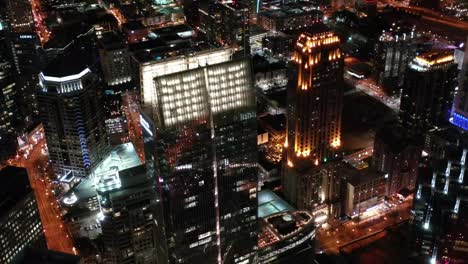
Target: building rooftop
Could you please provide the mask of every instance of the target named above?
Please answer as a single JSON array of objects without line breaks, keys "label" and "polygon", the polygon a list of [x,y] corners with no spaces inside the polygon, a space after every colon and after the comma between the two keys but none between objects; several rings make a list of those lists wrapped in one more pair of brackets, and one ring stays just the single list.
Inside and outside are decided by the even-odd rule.
[{"label": "building rooftop", "polygon": [[[132,143],[127,143],[116,146],[111,152],[96,168],[90,176],[85,179],[74,189],[70,195],[66,196],[63,200],[73,201],[86,200],[97,195],[96,190],[96,176],[110,172],[115,170],[120,171],[124,170],[141,165],[142,164],[134,148]],[[69,198],[74,195],[77,197],[72,199]]]},{"label": "building rooftop", "polygon": [[122,26],[123,29],[131,31],[139,30],[143,30],[147,28],[139,21],[131,21],[127,23],[124,23]]},{"label": "building rooftop", "polygon": [[103,9],[95,9],[86,11],[66,10],[61,11],[50,14],[50,19],[47,19],[48,23],[47,27],[53,32],[50,39],[44,46],[45,49],[62,49],[64,48],[81,35],[85,34],[94,28],[95,25],[102,24],[112,24],[116,25],[118,23],[113,15],[109,14]]},{"label": "building rooftop", "polygon": [[296,43],[297,48],[303,49],[303,52],[314,49],[325,46],[335,45],[339,45],[340,39],[336,34],[331,31],[325,31],[325,28],[318,30],[314,32],[306,32],[301,34],[298,39]]},{"label": "building rooftop", "polygon": [[269,216],[263,219],[262,224],[262,231],[259,235],[258,244],[259,248],[263,248],[293,236],[298,233],[302,230],[304,226],[309,225],[314,223],[312,215],[306,211],[290,211],[286,212],[280,212]]},{"label": "building rooftop", "polygon": [[263,218],[276,213],[287,211],[294,210],[294,208],[281,198],[269,189],[265,189],[260,191],[258,195],[258,217]]},{"label": "building rooftop", "polygon": [[97,61],[98,57],[95,49],[94,42],[90,36],[84,35],[78,38],[71,43],[66,49],[63,54],[60,55],[49,63],[42,73],[46,76],[55,77],[64,77],[77,74],[94,65]]},{"label": "building rooftop", "polygon": [[124,49],[126,46],[125,42],[116,32],[112,31],[108,32],[106,32],[102,34],[101,38],[98,39],[98,43],[100,47],[106,50],[111,50]]},{"label": "building rooftop", "polygon": [[158,36],[159,37],[163,37],[175,35],[178,35],[182,37],[187,36],[187,37],[191,37],[193,33],[194,30],[190,27],[186,25],[182,24],[183,25],[178,25],[165,27],[153,30],[152,32]]},{"label": "building rooftop", "polygon": [[60,252],[49,250],[30,250],[26,250],[26,251],[22,259],[17,262],[19,264],[80,264],[82,259],[80,256],[68,254]]},{"label": "building rooftop", "polygon": [[142,164],[140,160],[132,143],[127,143],[116,146],[111,152],[96,168],[93,173],[93,175],[96,175],[108,172],[108,171],[116,169],[119,171],[138,166]]},{"label": "building rooftop", "polygon": [[279,6],[276,3],[266,8],[270,8],[268,10],[260,11],[259,15],[277,19],[282,19],[297,16],[301,16],[307,14],[311,14],[315,13],[320,15],[322,12],[316,9],[315,5],[309,2],[297,2],[293,3],[283,4]]},{"label": "building rooftop", "polygon": [[[111,192],[113,196],[118,196],[122,194],[127,193],[133,188],[138,186],[139,187],[144,184],[147,184],[150,180],[146,175],[146,169],[145,165],[138,165],[140,166],[133,167],[123,170],[113,172],[112,178],[101,178],[100,182],[97,185],[97,190],[100,192]],[[109,174],[103,175],[98,175],[97,177],[110,175]]]},{"label": "building rooftop", "polygon": [[180,41],[168,40],[164,37],[162,38],[157,38],[152,40],[134,44],[133,43],[130,47],[134,54],[134,58],[140,63],[144,63],[153,61],[157,61],[182,55],[189,54],[206,50],[207,50],[213,47],[205,42],[194,43],[191,38],[187,39],[187,38],[178,37]]},{"label": "building rooftop", "polygon": [[379,38],[379,41],[386,42],[391,42],[396,41],[394,42],[410,40],[414,38],[414,28],[402,27],[395,25],[394,25],[388,30],[383,30],[382,33]]},{"label": "building rooftop", "polygon": [[277,136],[282,134],[285,133],[286,127],[286,118],[285,114],[281,114],[275,115],[268,114],[259,118],[259,127],[263,128],[267,131]]},{"label": "building rooftop", "polygon": [[407,147],[414,146],[423,145],[423,137],[409,134],[405,129],[400,126],[394,126],[393,124],[384,127],[378,130],[376,134],[376,138],[381,140],[387,146],[391,148],[394,153],[398,153],[402,151]]},{"label": "building rooftop", "polygon": [[346,177],[346,181],[351,184],[355,186],[360,185],[384,178],[386,174],[382,172],[378,172],[375,168],[371,167],[366,167],[362,169],[356,168],[351,165],[347,163],[342,163],[343,166],[340,168],[342,176]]},{"label": "building rooftop", "polygon": [[417,56],[416,55],[415,61],[422,65],[427,66],[434,66],[449,62],[453,62],[454,60],[453,51],[451,50],[434,50],[436,51],[432,51],[421,54]]},{"label": "building rooftop", "polygon": [[2,216],[10,211],[17,203],[23,199],[32,192],[31,186],[30,185],[27,171],[23,168],[9,166],[0,170],[0,181],[2,182],[0,185],[0,215]]}]

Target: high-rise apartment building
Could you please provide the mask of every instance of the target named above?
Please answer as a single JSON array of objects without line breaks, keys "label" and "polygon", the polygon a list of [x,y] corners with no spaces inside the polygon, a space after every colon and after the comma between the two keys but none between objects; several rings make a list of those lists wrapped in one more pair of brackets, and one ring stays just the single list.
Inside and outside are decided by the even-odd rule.
[{"label": "high-rise apartment building", "polygon": [[[303,33],[296,42],[294,54],[292,59],[294,70],[288,92],[288,111],[287,134],[285,145],[285,164],[283,174],[283,190],[289,202],[301,208],[308,208],[319,201],[319,188],[321,180],[317,177],[321,174],[310,169],[334,157],[333,151],[341,146],[341,125],[343,90],[343,58],[340,46],[340,39],[332,32],[322,30],[316,33]],[[299,190],[304,188],[303,193],[299,195]],[[305,193],[316,193],[312,196]]]},{"label": "high-rise apartment building", "polygon": [[454,61],[453,51],[432,51],[418,55],[410,64],[405,76],[402,94],[401,98],[400,113],[401,120],[404,126],[424,130],[433,126],[440,127],[448,122],[457,83],[457,67]]},{"label": "high-rise apartment building", "polygon": [[373,64],[373,77],[377,84],[382,87],[387,94],[392,96],[400,94],[401,87],[403,83],[405,72],[408,64],[414,57],[416,52],[414,42],[414,29],[407,29],[394,26],[388,30],[382,32],[375,46]]},{"label": "high-rise apartment building", "polygon": [[467,201],[468,177],[468,171],[466,167],[468,151],[467,134],[452,127],[447,129],[437,129],[429,132],[424,149],[428,156],[423,161],[419,169],[418,181],[415,193],[413,210],[414,214],[413,223],[414,238],[410,240],[413,252],[413,258],[412,263],[455,263],[464,262],[468,256],[467,252],[468,238],[466,232],[466,223],[468,219]]},{"label": "high-rise apartment building", "polygon": [[92,59],[94,52],[76,42],[76,47],[72,48],[52,62],[39,76],[39,85],[37,92],[40,116],[43,125],[49,152],[49,158],[56,174],[61,176],[70,175],[84,177],[92,170],[109,150],[108,139],[105,131],[100,89],[102,84],[98,76],[89,69],[90,63],[87,59]]},{"label": "high-rise apartment building", "polygon": [[28,175],[26,169],[15,167],[6,167],[0,171],[0,179],[2,183],[0,186],[0,197],[1,201],[0,208],[0,262],[5,264],[16,263],[20,255],[24,252],[25,248],[32,246],[45,247],[45,243],[42,225],[34,193],[30,185]]},{"label": "high-rise apartment building", "polygon": [[[149,99],[150,104],[146,104],[147,114],[140,116],[145,142],[145,154],[149,176],[156,177],[156,187],[158,195],[158,211],[156,220],[158,227],[158,251],[159,263],[253,263],[257,242],[257,185],[256,114],[250,63],[246,60],[231,60],[218,50],[203,52],[196,56],[219,55],[218,60],[223,62],[161,76],[155,78],[155,96],[143,94],[145,102]],[[182,57],[182,62],[190,62]]]}]

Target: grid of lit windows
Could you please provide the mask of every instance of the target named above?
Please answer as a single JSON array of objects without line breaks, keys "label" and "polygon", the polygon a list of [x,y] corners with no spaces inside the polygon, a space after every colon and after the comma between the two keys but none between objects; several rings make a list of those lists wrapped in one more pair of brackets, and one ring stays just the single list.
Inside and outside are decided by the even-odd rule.
[{"label": "grid of lit windows", "polygon": [[250,75],[248,63],[244,61],[228,64],[220,64],[156,78],[155,82],[158,100],[155,106],[156,109],[161,109],[161,111],[165,126],[170,126],[208,116],[210,109],[213,114],[227,111],[235,108],[245,106],[248,102],[248,93],[249,85],[248,80]]},{"label": "grid of lit windows", "polygon": [[13,263],[14,258],[26,247],[39,239],[42,234],[42,226],[33,193],[31,192],[22,203],[21,202],[9,212],[5,213],[5,217],[0,221],[0,263]]},{"label": "grid of lit windows", "polygon": [[163,76],[208,65],[212,65],[228,61],[230,60],[233,51],[229,48],[224,48],[222,49],[218,49],[199,52],[191,55],[174,57],[163,60],[148,62],[140,66],[140,75],[142,91],[142,100],[144,105],[154,105],[157,101],[157,92],[155,88],[154,80],[156,77]]}]

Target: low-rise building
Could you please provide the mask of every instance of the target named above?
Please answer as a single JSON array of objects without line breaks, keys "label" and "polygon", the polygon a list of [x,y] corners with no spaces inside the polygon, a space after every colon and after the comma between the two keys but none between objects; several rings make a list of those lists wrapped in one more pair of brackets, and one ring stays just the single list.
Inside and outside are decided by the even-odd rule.
[{"label": "low-rise building", "polygon": [[259,256],[258,256],[260,263],[271,263],[277,261],[286,255],[290,255],[301,251],[313,249],[316,232],[313,217],[308,211],[286,211],[270,215],[263,218],[260,224],[261,228],[261,232],[258,239]]},{"label": "low-rise building", "polygon": [[359,217],[369,209],[383,201],[387,193],[388,174],[378,172],[374,169],[370,168],[359,170],[347,164],[341,168],[342,186],[341,190],[343,195],[342,200],[343,214],[350,217]]}]

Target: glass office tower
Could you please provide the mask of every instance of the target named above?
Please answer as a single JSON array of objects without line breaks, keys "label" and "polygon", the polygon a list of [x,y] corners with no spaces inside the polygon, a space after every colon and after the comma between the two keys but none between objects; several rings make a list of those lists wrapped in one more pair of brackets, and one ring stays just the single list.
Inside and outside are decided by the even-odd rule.
[{"label": "glass office tower", "polygon": [[148,172],[156,177],[159,200],[156,218],[158,226],[159,246],[158,251],[159,263],[253,263],[257,241],[257,188],[256,111],[251,74],[251,66],[249,60],[234,60],[162,76],[155,78],[156,99],[149,107],[149,111],[141,116],[141,120],[144,136]]}]

